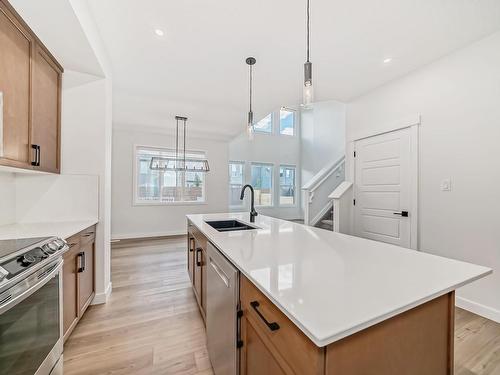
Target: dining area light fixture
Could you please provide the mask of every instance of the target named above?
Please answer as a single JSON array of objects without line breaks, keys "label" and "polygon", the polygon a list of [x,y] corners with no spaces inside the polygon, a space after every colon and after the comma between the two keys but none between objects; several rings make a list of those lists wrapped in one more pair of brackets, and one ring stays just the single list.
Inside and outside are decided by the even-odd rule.
[{"label": "dining area light fixture", "polygon": [[[205,173],[210,171],[209,163],[206,158],[195,158],[186,156],[186,145],[187,123],[188,118],[183,116],[175,116],[176,124],[176,134],[175,157],[163,156],[153,156],[150,162],[150,170],[169,171],[192,172],[201,172]],[[182,148],[182,152],[179,151],[180,147],[180,125],[181,121],[183,125],[182,138],[183,136]]]},{"label": "dining area light fixture", "polygon": [[306,15],[306,61],[304,64],[304,75],[303,98],[303,105],[306,106],[310,105],[314,99],[314,93],[312,77],[312,64],[310,60],[310,0],[307,0]]},{"label": "dining area light fixture", "polygon": [[253,57],[246,58],[246,63],[249,67],[249,110],[247,120],[246,130],[247,134],[249,140],[253,140],[254,130],[254,116],[252,106],[253,84],[253,67],[257,60]]}]

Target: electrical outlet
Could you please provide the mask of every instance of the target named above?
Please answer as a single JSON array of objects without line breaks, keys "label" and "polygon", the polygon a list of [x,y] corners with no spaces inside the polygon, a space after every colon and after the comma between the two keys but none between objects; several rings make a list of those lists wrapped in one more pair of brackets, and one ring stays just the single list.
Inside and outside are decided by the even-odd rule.
[{"label": "electrical outlet", "polygon": [[451,179],[449,178],[442,180],[441,185],[441,190],[444,191],[451,191]]}]

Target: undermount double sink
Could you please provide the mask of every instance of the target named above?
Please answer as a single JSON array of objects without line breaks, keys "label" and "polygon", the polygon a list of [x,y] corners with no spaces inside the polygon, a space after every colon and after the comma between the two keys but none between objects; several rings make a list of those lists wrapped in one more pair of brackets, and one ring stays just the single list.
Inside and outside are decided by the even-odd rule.
[{"label": "undermount double sink", "polygon": [[239,221],[237,220],[218,220],[214,221],[206,221],[206,223],[218,231],[221,232],[236,231],[245,230],[260,229],[257,227],[255,227]]}]

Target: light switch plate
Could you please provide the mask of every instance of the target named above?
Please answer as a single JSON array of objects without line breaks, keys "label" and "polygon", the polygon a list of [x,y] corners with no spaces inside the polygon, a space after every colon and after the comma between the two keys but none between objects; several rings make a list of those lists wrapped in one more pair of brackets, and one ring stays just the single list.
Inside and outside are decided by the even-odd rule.
[{"label": "light switch plate", "polygon": [[451,191],[451,179],[449,178],[445,178],[447,179],[442,180],[441,185],[441,190],[444,191]]}]

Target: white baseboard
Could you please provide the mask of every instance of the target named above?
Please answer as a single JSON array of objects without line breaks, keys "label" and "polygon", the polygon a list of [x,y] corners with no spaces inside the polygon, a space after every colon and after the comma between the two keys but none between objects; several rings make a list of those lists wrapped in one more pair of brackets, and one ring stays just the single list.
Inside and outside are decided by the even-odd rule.
[{"label": "white baseboard", "polygon": [[455,306],[456,306],[486,318],[494,321],[500,323],[500,311],[495,309],[461,297],[456,296]]},{"label": "white baseboard", "polygon": [[110,282],[107,287],[104,293],[96,293],[96,294],[91,304],[92,305],[104,304],[107,302],[112,291],[112,283]]},{"label": "white baseboard", "polygon": [[117,234],[112,234],[112,240],[136,239],[152,237],[160,237],[169,236],[186,235],[187,233],[187,229],[184,230],[170,231],[159,232],[141,233]]}]

